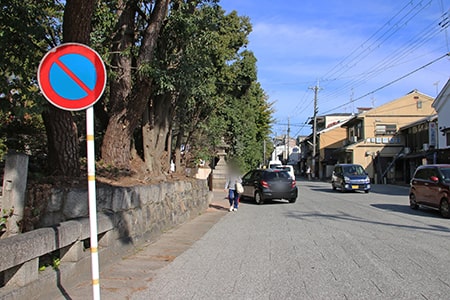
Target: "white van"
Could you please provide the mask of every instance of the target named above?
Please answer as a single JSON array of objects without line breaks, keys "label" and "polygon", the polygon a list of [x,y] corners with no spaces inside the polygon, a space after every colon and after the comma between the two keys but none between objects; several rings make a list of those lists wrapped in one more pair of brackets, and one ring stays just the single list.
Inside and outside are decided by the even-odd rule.
[{"label": "white van", "polygon": [[295,176],[293,166],[291,165],[280,165],[278,166],[277,166],[273,169],[281,169],[287,171],[290,175],[293,180],[295,180]]},{"label": "white van", "polygon": [[269,162],[269,168],[272,169],[276,169],[277,167],[281,167],[282,165],[281,161],[277,160],[273,160]]}]

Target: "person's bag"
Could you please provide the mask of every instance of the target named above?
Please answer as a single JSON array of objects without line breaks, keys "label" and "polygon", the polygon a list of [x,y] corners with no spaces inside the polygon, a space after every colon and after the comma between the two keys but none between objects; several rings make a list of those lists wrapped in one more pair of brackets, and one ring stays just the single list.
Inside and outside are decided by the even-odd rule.
[{"label": "person's bag", "polygon": [[236,181],[236,185],[235,187],[238,194],[240,194],[244,192],[244,189],[241,183],[237,182]]}]

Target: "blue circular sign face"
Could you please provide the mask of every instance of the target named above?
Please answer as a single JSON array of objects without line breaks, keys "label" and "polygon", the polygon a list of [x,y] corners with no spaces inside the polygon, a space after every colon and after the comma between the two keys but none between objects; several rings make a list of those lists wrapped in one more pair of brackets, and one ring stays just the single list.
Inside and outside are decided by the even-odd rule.
[{"label": "blue circular sign face", "polygon": [[101,96],[104,90],[106,82],[106,70],[103,62],[97,52],[84,45],[75,43],[67,43],[50,50],[42,60],[38,72],[38,79],[40,88],[44,95],[51,103],[60,108],[68,110],[79,110],[84,109],[94,104]]},{"label": "blue circular sign face", "polygon": [[[94,89],[96,82],[96,69],[92,62],[85,57],[79,54],[65,54],[58,59],[60,63],[56,63],[51,66],[49,75],[50,83],[56,93],[65,98],[71,100],[77,100],[88,96],[89,91]],[[82,84],[70,76],[66,69],[67,67],[73,75],[82,80]],[[62,63],[64,67],[60,67]]]}]

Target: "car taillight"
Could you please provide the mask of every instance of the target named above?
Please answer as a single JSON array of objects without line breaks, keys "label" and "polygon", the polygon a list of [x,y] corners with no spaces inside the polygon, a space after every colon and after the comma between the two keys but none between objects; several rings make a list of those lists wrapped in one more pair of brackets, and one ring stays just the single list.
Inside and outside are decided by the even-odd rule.
[{"label": "car taillight", "polygon": [[266,181],[262,180],[261,183],[262,186],[266,188],[269,188],[269,185]]},{"label": "car taillight", "polygon": [[294,180],[292,180],[291,184],[291,188],[294,188],[296,185],[296,181]]}]

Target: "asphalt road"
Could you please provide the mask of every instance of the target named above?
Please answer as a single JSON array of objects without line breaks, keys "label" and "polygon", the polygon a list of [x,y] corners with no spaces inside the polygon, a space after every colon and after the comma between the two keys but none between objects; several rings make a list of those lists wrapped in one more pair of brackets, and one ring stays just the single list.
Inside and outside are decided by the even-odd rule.
[{"label": "asphalt road", "polygon": [[238,212],[229,212],[189,249],[179,256],[171,263],[159,271],[146,290],[133,295],[132,299],[450,299],[450,220],[441,218],[437,212],[422,209],[418,211],[411,210],[408,205],[408,188],[393,186],[374,186],[372,193],[343,193],[332,191],[329,183],[301,181],[299,185],[299,197],[296,203],[276,202],[259,206],[251,202],[242,202]]}]

